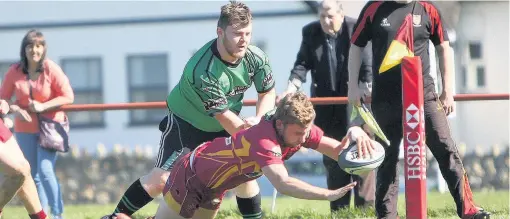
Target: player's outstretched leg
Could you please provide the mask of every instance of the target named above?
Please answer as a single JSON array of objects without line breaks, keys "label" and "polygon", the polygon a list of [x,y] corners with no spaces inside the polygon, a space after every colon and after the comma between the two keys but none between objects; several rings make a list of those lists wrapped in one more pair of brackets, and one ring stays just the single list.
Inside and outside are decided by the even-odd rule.
[{"label": "player's outstretched leg", "polygon": [[261,200],[260,189],[256,180],[252,180],[236,187],[234,191],[235,191],[238,207],[244,219],[255,219],[262,218]]},{"label": "player's outstretched leg", "polygon": [[148,174],[135,181],[126,191],[119,202],[113,214],[104,216],[100,219],[116,219],[115,214],[122,213],[130,216],[150,202],[157,196],[162,193],[164,187],[170,173],[169,172],[159,168],[153,168],[151,172]]},{"label": "player's outstretched leg", "polygon": [[113,214],[102,217],[102,219],[115,219],[115,213],[122,213],[130,216],[153,200],[153,198],[161,194],[174,163],[180,156],[189,152],[189,148],[184,147],[184,145],[194,145],[189,143],[190,144],[172,145],[176,142],[183,142],[187,138],[181,138],[182,133],[189,133],[179,129],[184,123],[177,123],[177,119],[172,115],[165,117],[160,124],[160,131],[162,131],[162,135],[160,143],[160,147],[154,167],[149,174],[146,175],[135,181],[126,191],[119,202]]},{"label": "player's outstretched leg", "polygon": [[13,197],[19,190],[19,195],[31,219],[45,219],[46,215],[41,206],[36,188],[30,172],[30,165],[23,155],[14,137],[12,135],[6,142],[0,142],[0,168],[4,176],[0,184],[0,215],[3,208]]}]

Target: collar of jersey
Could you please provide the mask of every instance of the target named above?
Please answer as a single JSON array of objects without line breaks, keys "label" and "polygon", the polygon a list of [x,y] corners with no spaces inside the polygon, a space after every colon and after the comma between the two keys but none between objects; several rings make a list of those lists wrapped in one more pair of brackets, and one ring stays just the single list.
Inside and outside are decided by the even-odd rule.
[{"label": "collar of jersey", "polygon": [[239,59],[237,63],[231,63],[227,62],[222,59],[220,54],[217,48],[217,39],[215,39],[213,43],[211,45],[211,50],[213,54],[217,58],[223,62],[221,63],[223,63],[229,67],[235,68],[236,67],[240,64],[243,58]]}]

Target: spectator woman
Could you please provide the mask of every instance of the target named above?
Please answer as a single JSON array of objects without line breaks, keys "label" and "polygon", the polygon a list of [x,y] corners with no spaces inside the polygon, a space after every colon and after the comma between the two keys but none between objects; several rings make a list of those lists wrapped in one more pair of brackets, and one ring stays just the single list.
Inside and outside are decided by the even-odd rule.
[{"label": "spectator woman", "polygon": [[53,218],[62,219],[63,207],[63,201],[59,183],[55,173],[55,165],[57,157],[57,152],[43,149],[38,142],[39,132],[37,113],[41,116],[59,122],[67,120],[66,115],[62,110],[53,110],[63,105],[74,103],[74,94],[67,77],[59,66],[54,62],[46,57],[47,46],[43,34],[36,30],[30,30],[23,38],[20,50],[20,61],[10,67],[5,75],[0,92],[0,99],[10,100],[15,96],[15,100],[10,102],[10,111],[15,115],[14,128],[15,136],[21,148],[31,167],[31,173],[35,182],[43,208],[50,208]]}]

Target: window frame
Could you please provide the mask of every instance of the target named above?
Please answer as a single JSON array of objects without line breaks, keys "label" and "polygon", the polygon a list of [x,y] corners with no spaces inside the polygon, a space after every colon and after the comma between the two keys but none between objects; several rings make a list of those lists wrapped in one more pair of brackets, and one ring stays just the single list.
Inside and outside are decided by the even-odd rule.
[{"label": "window frame", "polygon": [[[483,89],[487,87],[487,75],[486,77],[487,70],[485,65],[477,65],[475,68],[474,72],[476,80],[476,84],[475,85],[476,89]],[[482,80],[479,80],[479,69],[482,69],[483,71]],[[480,85],[480,81],[483,81],[483,85]]]},{"label": "window frame", "polygon": [[[483,46],[483,42],[479,40],[469,40],[467,44],[468,58],[471,60],[482,60],[484,59]],[[480,47],[479,48],[479,57],[476,57],[472,58],[471,47],[472,45]]]},{"label": "window frame", "polygon": [[[168,95],[170,85],[169,81],[170,77],[170,64],[169,57],[170,59],[170,54],[166,52],[155,52],[153,53],[129,53],[125,55],[126,72],[127,80],[127,94],[129,102],[132,103],[133,101],[133,92],[141,91],[154,90],[164,89]],[[164,57],[165,62],[166,82],[164,85],[133,85],[131,80],[133,75],[133,70],[130,66],[131,60],[138,58],[147,58],[150,57]],[[136,121],[134,118],[133,110],[130,110],[128,114],[128,127],[133,127],[148,126],[157,125],[163,118],[152,121],[147,120],[141,121]],[[152,109],[138,109],[141,110],[154,110]],[[165,97],[160,101],[165,101]]]},{"label": "window frame", "polygon": [[[466,81],[466,85],[461,89],[462,93],[483,93],[487,92],[488,85],[487,76],[487,65],[484,54],[484,40],[475,38],[476,39],[472,39],[464,41],[463,55],[464,57],[462,61],[461,67],[465,68]],[[472,58],[470,49],[472,44],[478,44],[480,48],[480,57]],[[484,85],[479,87],[478,74],[478,68],[484,68],[485,75],[484,73]]]},{"label": "window frame", "polygon": [[[67,56],[59,58],[59,65],[67,76],[69,79],[69,75],[64,67],[66,61],[84,61],[88,62],[93,61],[97,61],[99,66],[99,88],[72,88],[75,95],[81,93],[99,93],[102,99],[101,99],[100,103],[103,104],[105,103],[104,82],[103,76],[104,72],[103,67],[103,58],[100,56]],[[70,123],[71,128],[76,129],[81,129],[102,128],[106,128],[106,113],[102,109],[101,114],[101,121],[96,123],[90,122],[92,123],[74,124],[71,120]],[[71,112],[67,112],[68,115]]]}]

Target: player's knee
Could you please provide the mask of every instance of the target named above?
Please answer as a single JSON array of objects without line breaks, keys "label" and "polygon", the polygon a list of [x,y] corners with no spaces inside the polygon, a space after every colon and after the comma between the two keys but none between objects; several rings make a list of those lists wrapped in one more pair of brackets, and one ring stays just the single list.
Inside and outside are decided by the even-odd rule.
[{"label": "player's knee", "polygon": [[144,176],[140,179],[141,184],[143,185],[148,194],[152,196],[153,197],[159,195],[163,190],[167,179],[170,173],[169,172],[159,168],[154,168],[148,175]]},{"label": "player's knee", "polygon": [[26,159],[22,159],[24,160],[20,161],[20,172],[25,178],[27,177],[31,177],[31,168],[29,163]]},{"label": "player's knee", "polygon": [[162,172],[159,176],[158,189],[162,191],[163,191],[163,190],[165,186],[167,181],[170,174],[170,172],[166,171]]},{"label": "player's knee", "polygon": [[4,174],[8,175],[12,177],[20,177],[24,179],[25,177],[29,177],[31,173],[30,165],[26,159],[19,159],[18,161],[14,162],[11,163],[8,170],[7,171],[6,169]]},{"label": "player's knee", "polygon": [[251,180],[236,187],[235,190],[236,196],[242,198],[250,198],[255,196],[260,193],[260,189],[256,180]]}]

